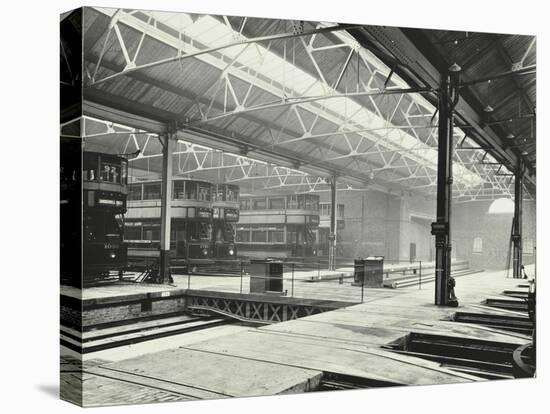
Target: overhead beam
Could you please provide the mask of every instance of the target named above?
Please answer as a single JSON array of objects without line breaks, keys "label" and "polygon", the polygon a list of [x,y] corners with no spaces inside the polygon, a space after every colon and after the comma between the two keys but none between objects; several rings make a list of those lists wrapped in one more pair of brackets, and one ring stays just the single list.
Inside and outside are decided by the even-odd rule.
[{"label": "overhead beam", "polygon": [[[411,71],[402,75],[406,78],[413,79],[418,86],[425,87],[437,88],[441,77],[441,71],[436,67],[436,63],[431,61],[424,52],[420,50],[419,46],[411,40],[410,36],[418,35],[419,30],[403,29],[395,27],[384,27],[376,26],[358,30],[367,32],[365,38],[373,38],[383,48],[391,53],[393,57],[404,64],[396,68],[397,73],[405,66]],[[471,126],[482,141],[478,140],[476,136],[470,137],[483,147],[487,143],[493,148],[492,155],[506,163],[508,168],[513,171],[517,163],[518,155],[512,150],[506,147],[504,142],[491,127],[485,126],[482,116],[464,99],[460,99],[455,109],[455,115]],[[526,180],[535,185],[534,177],[526,174]],[[361,44],[365,43],[364,38],[357,37]],[[404,32],[408,30],[409,36]]]},{"label": "overhead beam", "polygon": [[296,105],[334,99],[383,96],[387,95],[410,94],[434,93],[434,90],[429,88],[396,88],[394,89],[389,89],[358,92],[338,93],[334,93],[318,96],[306,96],[295,98],[284,98],[286,99],[251,106],[246,108],[240,108],[214,116],[190,121],[188,125],[194,125],[213,121],[236,115],[241,116],[242,114],[259,111],[286,107]]},{"label": "overhead beam", "polygon": [[[295,38],[299,38],[316,34],[327,33],[338,31],[343,31],[361,27],[364,25],[355,25],[343,24],[334,26],[318,28],[317,29],[300,32],[296,31],[265,36],[261,36],[249,39],[245,38],[230,42],[220,46],[206,48],[190,53],[182,54],[180,49],[175,56],[144,64],[128,66],[120,72],[109,75],[104,78],[98,80],[92,79],[92,85],[96,85],[116,78],[132,72],[150,68],[173,62],[177,62],[202,55],[211,54],[236,46],[243,45]],[[113,9],[96,9],[97,11],[111,17],[118,13],[123,16],[128,14],[122,11]],[[142,31],[150,36],[154,36],[149,29],[154,27],[146,22],[137,21],[137,25],[143,26]],[[113,26],[114,27],[120,22],[124,24],[123,17],[117,17],[117,20]]]}]

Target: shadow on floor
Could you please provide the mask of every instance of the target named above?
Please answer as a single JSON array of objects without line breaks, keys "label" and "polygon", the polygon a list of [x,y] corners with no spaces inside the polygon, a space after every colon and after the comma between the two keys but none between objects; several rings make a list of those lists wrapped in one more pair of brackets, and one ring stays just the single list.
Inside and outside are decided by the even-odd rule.
[{"label": "shadow on floor", "polygon": [[47,395],[56,399],[59,399],[59,385],[57,384],[40,384],[36,386],[37,389]]}]

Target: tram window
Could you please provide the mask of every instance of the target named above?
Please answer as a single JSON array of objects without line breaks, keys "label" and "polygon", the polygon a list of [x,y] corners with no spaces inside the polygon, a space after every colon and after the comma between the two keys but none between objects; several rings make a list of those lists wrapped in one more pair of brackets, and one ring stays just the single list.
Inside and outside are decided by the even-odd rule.
[{"label": "tram window", "polygon": [[272,243],[283,243],[284,241],[284,231],[282,230],[270,230],[268,234],[268,241]]},{"label": "tram window", "polygon": [[262,199],[256,199],[252,200],[252,209],[255,210],[265,210],[266,208],[266,199],[264,198],[260,198]]},{"label": "tram window", "polygon": [[310,196],[311,202],[311,209],[314,210],[318,210],[319,208],[319,197],[317,196]]},{"label": "tram window", "polygon": [[290,209],[297,209],[298,207],[298,199],[297,195],[292,195],[288,197],[288,201],[287,208]]},{"label": "tram window", "polygon": [[103,181],[115,183],[121,183],[121,169],[120,165],[112,164],[113,163],[101,162],[101,180]]},{"label": "tram window", "polygon": [[188,233],[191,240],[205,240],[203,239],[211,240],[212,227],[209,223],[201,222],[189,222],[188,225]]},{"label": "tram window", "polygon": [[181,180],[176,180],[175,182],[174,180],[173,191],[173,199],[184,199],[185,197],[185,181]]},{"label": "tram window", "polygon": [[213,195],[213,201],[225,201],[224,196],[225,194],[224,189],[224,185],[220,184],[215,185],[215,189]]},{"label": "tram window", "polygon": [[141,191],[142,193],[142,186],[141,184],[139,185],[132,185],[128,186],[128,200],[141,200],[142,196]]},{"label": "tram window", "polygon": [[303,195],[298,195],[298,208],[300,209],[304,209],[306,208],[305,203],[305,196]]},{"label": "tram window", "polygon": [[199,236],[198,223],[194,222],[189,222],[187,227],[188,233],[190,240],[199,240],[200,238]]},{"label": "tram window", "polygon": [[161,197],[161,187],[160,183],[151,183],[149,184],[144,184],[144,192],[143,199],[146,200],[160,199]]},{"label": "tram window", "polygon": [[89,181],[94,181],[98,179],[97,169],[98,165],[98,160],[97,156],[88,155],[86,152],[83,159],[83,179]]},{"label": "tram window", "polygon": [[267,231],[263,230],[252,230],[252,242],[267,242]]},{"label": "tram window", "polygon": [[225,223],[224,232],[224,237],[226,241],[234,241],[235,239],[236,226],[233,224],[229,223]]},{"label": "tram window", "polygon": [[193,207],[189,207],[187,210],[187,217],[190,218],[194,218],[195,216],[195,208]]},{"label": "tram window", "polygon": [[214,236],[214,240],[217,242],[222,242],[225,240],[224,235],[223,229],[220,227],[216,227]]},{"label": "tram window", "polygon": [[285,199],[283,198],[270,198],[269,201],[269,209],[273,209],[280,210],[285,208]]},{"label": "tram window", "polygon": [[197,198],[197,183],[188,181],[185,186],[185,199],[192,200],[196,200]]},{"label": "tram window", "polygon": [[249,210],[250,208],[250,200],[242,199],[240,201],[240,209],[243,210]]},{"label": "tram window", "polygon": [[124,235],[125,240],[141,240],[141,226],[125,226]]},{"label": "tram window", "polygon": [[123,184],[127,184],[128,170],[128,163],[126,160],[122,160],[121,163],[121,183]]},{"label": "tram window", "polygon": [[159,241],[160,239],[160,227],[158,226],[144,225],[143,228],[143,238],[144,240],[155,241]]},{"label": "tram window", "polygon": [[237,202],[239,199],[239,189],[235,187],[226,186],[226,200],[229,201]]},{"label": "tram window", "polygon": [[297,235],[296,231],[292,230],[287,230],[287,242],[290,243],[295,243],[296,241],[296,235]]},{"label": "tram window", "polygon": [[200,235],[201,239],[209,239],[209,241],[212,237],[212,225],[209,223],[200,223]]},{"label": "tram window", "polygon": [[203,201],[209,201],[210,199],[210,185],[206,184],[199,184],[198,187],[198,200]]},{"label": "tram window", "polygon": [[250,242],[250,230],[247,228],[243,229],[241,229],[237,230],[236,235],[236,241],[239,242]]}]

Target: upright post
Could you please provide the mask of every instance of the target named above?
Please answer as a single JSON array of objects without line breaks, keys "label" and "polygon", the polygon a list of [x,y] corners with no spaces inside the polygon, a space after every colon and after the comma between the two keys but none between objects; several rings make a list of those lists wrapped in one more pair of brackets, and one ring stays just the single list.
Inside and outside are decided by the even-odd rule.
[{"label": "upright post", "polygon": [[294,269],[295,265],[293,262],[291,265],[291,297],[295,296],[294,295]]},{"label": "upright post", "polygon": [[419,261],[419,290],[421,290],[422,276],[422,261]]},{"label": "upright post", "polygon": [[522,264],[522,210],[523,188],[523,182],[524,166],[523,159],[519,157],[515,175],[514,213],[512,238],[513,246],[513,278],[522,278],[521,270]]},{"label": "upright post", "polygon": [[330,224],[329,244],[330,242],[329,251],[329,270],[335,270],[336,250],[336,230],[337,232],[336,223],[336,188],[337,182],[336,175],[330,178],[331,196]]},{"label": "upright post", "polygon": [[453,176],[452,176],[453,134],[453,91],[450,74],[445,74],[441,80],[438,108],[439,117],[438,134],[437,199],[437,220],[432,225],[432,233],[435,237],[436,262],[435,267],[435,304],[441,306],[456,306],[459,302],[450,299],[449,283],[451,268],[451,230],[450,226]]},{"label": "upright post", "polygon": [[175,134],[171,132],[159,137],[162,145],[162,171],[161,194],[161,223],[160,246],[160,260],[159,283],[169,283],[170,279],[170,247],[171,225],[171,212],[172,190],[172,157],[175,140]]},{"label": "upright post", "polygon": [[243,263],[241,260],[240,265],[240,292],[242,295],[243,278]]}]

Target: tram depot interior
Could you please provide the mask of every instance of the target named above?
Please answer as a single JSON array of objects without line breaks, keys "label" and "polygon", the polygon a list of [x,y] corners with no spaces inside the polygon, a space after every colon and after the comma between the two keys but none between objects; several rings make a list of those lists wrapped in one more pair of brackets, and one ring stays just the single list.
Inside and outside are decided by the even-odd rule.
[{"label": "tram depot interior", "polygon": [[534,377],[536,362],[535,307],[536,211],[536,40],[535,36],[371,26],[352,24],[87,7],[61,15],[61,398],[85,406],[223,398],[406,385],[437,384]]}]

